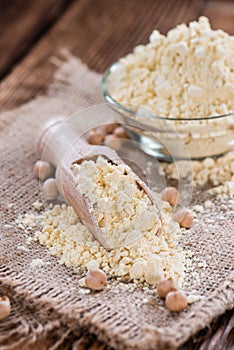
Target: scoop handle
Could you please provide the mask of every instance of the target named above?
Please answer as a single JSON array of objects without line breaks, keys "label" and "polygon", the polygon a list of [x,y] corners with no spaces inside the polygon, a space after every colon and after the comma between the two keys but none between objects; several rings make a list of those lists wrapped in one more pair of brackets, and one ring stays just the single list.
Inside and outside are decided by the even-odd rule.
[{"label": "scoop handle", "polygon": [[[44,125],[43,125],[38,134],[36,145],[37,149],[37,153],[40,158],[41,159],[50,163],[55,167],[68,155],[75,152],[77,159],[84,157],[89,152],[90,146],[85,142],[81,138],[76,131],[75,133],[74,126],[69,121],[62,117],[50,118]],[[73,152],[70,152],[71,148],[75,142],[75,150],[73,148]]]}]

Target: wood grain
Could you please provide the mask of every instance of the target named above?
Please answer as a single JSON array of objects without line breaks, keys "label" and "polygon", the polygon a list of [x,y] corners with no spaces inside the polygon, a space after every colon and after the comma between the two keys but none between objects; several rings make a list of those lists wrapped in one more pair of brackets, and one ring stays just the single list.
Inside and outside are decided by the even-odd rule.
[{"label": "wood grain", "polygon": [[66,7],[71,1],[69,0],[48,0],[44,1],[32,0],[28,1],[22,0],[3,0],[0,4],[0,53],[1,51],[0,60],[0,78],[2,78],[9,70],[15,62],[31,48],[31,45],[35,43],[64,11]]},{"label": "wood grain", "polygon": [[[221,28],[234,35],[234,1],[220,0],[176,0],[127,0],[74,0],[65,11],[65,7],[68,2],[64,0],[34,0],[30,2],[22,0],[5,0],[0,3],[0,74],[11,67],[12,71],[2,82],[0,88],[0,110],[13,108],[31,99],[40,93],[44,93],[53,76],[55,69],[50,60],[51,56],[59,56],[60,48],[66,48],[79,57],[93,69],[103,72],[109,64],[121,56],[132,50],[135,45],[146,42],[151,31],[156,28],[165,33],[177,24],[183,22],[188,22],[202,15],[208,16],[214,28]],[[180,350],[230,350],[234,348],[234,314],[233,309],[219,318],[213,325],[202,331],[195,337],[185,344]],[[73,350],[96,349],[96,350],[107,349],[104,345],[99,343],[95,337],[84,336]],[[35,43],[30,51],[12,68],[13,63],[29,50],[31,43]],[[60,16],[59,21],[57,21],[48,32],[48,27]]]},{"label": "wood grain", "polygon": [[234,35],[234,1],[232,0],[222,0],[224,1],[218,0],[220,1],[214,0],[208,0],[205,4],[203,11],[203,15],[208,17],[211,18],[212,25],[214,29],[222,29],[232,35]]}]

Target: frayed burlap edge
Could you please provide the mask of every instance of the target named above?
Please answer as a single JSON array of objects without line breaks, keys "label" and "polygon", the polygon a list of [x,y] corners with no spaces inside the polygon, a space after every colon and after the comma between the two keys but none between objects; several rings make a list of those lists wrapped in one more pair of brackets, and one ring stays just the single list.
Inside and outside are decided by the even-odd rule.
[{"label": "frayed burlap edge", "polygon": [[[36,281],[29,280],[30,288],[30,295],[25,287],[25,276],[18,274],[15,280],[10,277],[15,276],[15,272],[7,269],[1,269],[0,274],[1,286],[3,290],[13,293],[15,298],[24,302],[33,313],[40,313],[41,309],[45,315],[46,310],[54,321],[49,321],[45,328],[35,332],[35,336],[40,336],[44,333],[48,333],[52,330],[66,325],[68,328],[66,332],[73,331],[84,330],[97,335],[100,340],[117,349],[145,349],[152,350],[156,348],[161,349],[174,349],[182,344],[191,336],[211,323],[213,319],[225,312],[225,311],[234,307],[234,273],[223,283],[207,298],[194,307],[193,313],[171,328],[158,329],[155,327],[145,326],[144,331],[145,335],[141,342],[134,343],[134,341],[126,338],[122,333],[125,327],[118,326],[116,329],[111,328],[111,336],[104,331],[100,329],[100,325],[105,323],[106,314],[100,315],[100,309],[95,307],[86,309],[81,300],[68,307],[67,303],[69,301],[69,291],[58,292],[57,288],[51,287],[49,291],[44,290],[44,285],[37,284]],[[31,332],[24,337],[29,340],[32,336]],[[22,335],[22,325],[19,326],[18,333]],[[99,310],[99,316],[95,323],[95,315]],[[64,341],[64,333],[59,341]],[[9,327],[16,324],[14,320],[11,326],[9,321]],[[14,327],[14,332],[18,331]],[[26,333],[24,328],[23,333]]]}]

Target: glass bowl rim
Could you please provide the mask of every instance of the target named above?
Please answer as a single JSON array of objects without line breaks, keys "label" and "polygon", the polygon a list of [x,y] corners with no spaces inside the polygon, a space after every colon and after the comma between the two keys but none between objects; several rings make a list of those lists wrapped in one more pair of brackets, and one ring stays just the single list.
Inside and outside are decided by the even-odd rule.
[{"label": "glass bowl rim", "polygon": [[175,121],[179,122],[181,121],[185,121],[189,122],[190,121],[209,120],[213,120],[234,116],[234,112],[222,115],[216,115],[208,117],[204,117],[182,118],[175,118],[158,116],[153,114],[140,112],[136,111],[125,106],[115,100],[110,94],[107,87],[108,86],[107,81],[111,73],[116,70],[117,67],[120,61],[121,60],[117,60],[108,67],[104,73],[102,78],[101,87],[102,93],[105,100],[111,105],[116,108],[128,113],[142,117],[147,117],[147,118],[171,121]]}]

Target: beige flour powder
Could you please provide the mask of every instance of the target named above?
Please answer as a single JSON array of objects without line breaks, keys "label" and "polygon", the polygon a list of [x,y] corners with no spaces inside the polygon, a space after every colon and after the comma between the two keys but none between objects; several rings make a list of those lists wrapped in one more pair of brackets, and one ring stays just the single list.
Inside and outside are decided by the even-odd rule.
[{"label": "beige flour powder", "polygon": [[202,186],[206,184],[212,185],[212,188],[208,191],[212,194],[223,196],[227,196],[231,197],[234,196],[234,151],[231,151],[216,159],[214,158],[206,158],[201,161],[178,161],[175,163],[161,163],[162,168],[164,173],[168,178],[176,180],[183,178],[187,179],[192,178],[194,185]]},{"label": "beige flour powder", "polygon": [[86,227],[82,224],[72,208],[66,205],[57,205],[37,215],[33,214],[27,214],[19,221],[26,227],[34,229],[40,226],[40,230],[35,235],[39,242],[49,248],[51,254],[58,256],[61,263],[70,267],[101,268],[110,275],[123,277],[124,279],[145,282],[154,285],[163,277],[174,277],[181,286],[185,273],[185,253],[177,245],[182,232],[178,224],[172,220],[172,209],[168,203],[161,200],[156,193],[155,196],[162,216],[163,228],[161,234],[157,236],[157,231],[161,224],[156,208],[152,205],[146,194],[137,185],[128,171],[129,167],[112,165],[100,156],[96,162],[90,161],[85,161],[80,165],[74,165],[73,170],[76,175],[77,185],[82,193],[90,199],[94,204],[96,215],[106,237],[115,247],[111,252],[107,252],[93,237]]},{"label": "beige flour powder", "polygon": [[154,236],[162,225],[158,216],[158,209],[151,202],[151,201],[144,191],[137,186],[134,178],[131,174],[130,169],[126,164],[116,165],[112,164],[102,157],[98,157],[96,161],[84,161],[80,164],[73,165],[73,171],[75,175],[77,186],[80,192],[93,204],[96,217],[105,237],[112,247],[121,246],[131,248],[140,237],[147,231]]},{"label": "beige flour powder", "polygon": [[212,30],[207,18],[201,16],[198,21],[190,22],[188,26],[184,24],[180,24],[165,36],[154,30],[147,45],[141,45],[136,47],[133,52],[120,59],[119,67],[112,83],[112,96],[119,102],[125,105],[135,105],[141,107],[146,107],[156,115],[172,118],[188,118],[207,117],[226,114],[234,111],[234,38],[221,30]]}]

